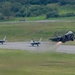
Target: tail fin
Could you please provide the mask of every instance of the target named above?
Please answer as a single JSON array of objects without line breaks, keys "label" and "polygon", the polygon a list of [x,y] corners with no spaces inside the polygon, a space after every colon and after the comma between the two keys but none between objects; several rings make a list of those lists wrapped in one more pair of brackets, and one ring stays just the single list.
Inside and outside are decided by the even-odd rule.
[{"label": "tail fin", "polygon": [[35,43],[35,42],[32,38],[31,43]]},{"label": "tail fin", "polygon": [[39,42],[41,42],[42,38],[40,38]]},{"label": "tail fin", "polygon": [[3,40],[4,42],[6,39],[6,35]]},{"label": "tail fin", "polygon": [[69,31],[64,35],[73,34],[73,32],[71,31]]}]

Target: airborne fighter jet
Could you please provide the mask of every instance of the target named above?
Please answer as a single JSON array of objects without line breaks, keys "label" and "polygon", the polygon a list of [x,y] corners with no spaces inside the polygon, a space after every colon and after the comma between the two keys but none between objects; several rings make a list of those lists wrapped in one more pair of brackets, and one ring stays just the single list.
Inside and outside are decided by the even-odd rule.
[{"label": "airborne fighter jet", "polygon": [[36,46],[34,45],[38,46],[40,46],[38,45],[42,43],[41,42],[42,38],[41,37],[39,41],[35,41],[32,39],[30,44],[33,46]]},{"label": "airborne fighter jet", "polygon": [[6,36],[2,39],[4,40],[0,40],[0,43],[3,44],[5,42],[6,38]]},{"label": "airborne fighter jet", "polygon": [[74,38],[74,33],[72,31],[68,31],[65,35],[56,37],[50,39],[48,39],[53,41],[56,42],[60,42],[64,43],[68,41],[74,41],[75,37]]}]

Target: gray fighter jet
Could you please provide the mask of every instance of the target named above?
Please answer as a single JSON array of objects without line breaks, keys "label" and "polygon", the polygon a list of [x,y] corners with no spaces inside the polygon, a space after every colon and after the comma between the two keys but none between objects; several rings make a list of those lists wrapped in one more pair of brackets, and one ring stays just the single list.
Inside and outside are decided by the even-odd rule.
[{"label": "gray fighter jet", "polygon": [[42,43],[41,42],[42,38],[41,37],[39,41],[35,41],[32,39],[30,44],[33,46],[40,46],[38,45]]},{"label": "gray fighter jet", "polygon": [[56,37],[50,39],[48,39],[53,41],[56,42],[62,41],[60,42],[64,43],[68,41],[74,41],[75,37],[74,38],[74,33],[72,31],[68,31],[65,35]]},{"label": "gray fighter jet", "polygon": [[4,40],[0,40],[0,43],[3,44],[5,42],[6,38],[6,36],[2,39]]}]

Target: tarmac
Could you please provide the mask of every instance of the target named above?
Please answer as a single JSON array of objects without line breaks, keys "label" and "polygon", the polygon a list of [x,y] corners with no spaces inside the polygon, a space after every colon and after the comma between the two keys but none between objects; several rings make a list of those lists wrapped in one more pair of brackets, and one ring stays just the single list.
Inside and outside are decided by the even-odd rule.
[{"label": "tarmac", "polygon": [[33,46],[35,47],[31,46],[30,42],[5,42],[4,44],[0,44],[0,49],[5,49],[18,50],[25,50],[33,52],[46,52],[50,51],[48,52],[54,51],[52,52],[57,52],[70,53],[75,54],[75,46],[73,45],[61,45],[63,44],[59,45],[54,44],[56,43],[46,42],[41,42],[40,46]]}]

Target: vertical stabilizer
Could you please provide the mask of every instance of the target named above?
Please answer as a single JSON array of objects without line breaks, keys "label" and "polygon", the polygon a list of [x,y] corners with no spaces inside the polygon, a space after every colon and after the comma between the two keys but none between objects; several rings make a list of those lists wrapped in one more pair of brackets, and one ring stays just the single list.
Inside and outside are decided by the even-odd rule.
[{"label": "vertical stabilizer", "polygon": [[64,35],[73,34],[73,32],[71,31],[69,31]]},{"label": "vertical stabilizer", "polygon": [[42,38],[40,38],[39,42],[41,42]]},{"label": "vertical stabilizer", "polygon": [[35,42],[32,38],[31,43],[35,43]]},{"label": "vertical stabilizer", "polygon": [[4,42],[6,39],[6,35],[3,40]]}]

